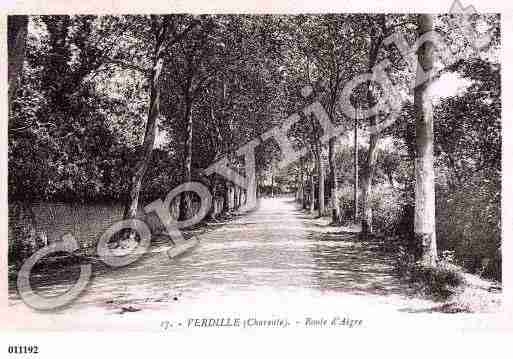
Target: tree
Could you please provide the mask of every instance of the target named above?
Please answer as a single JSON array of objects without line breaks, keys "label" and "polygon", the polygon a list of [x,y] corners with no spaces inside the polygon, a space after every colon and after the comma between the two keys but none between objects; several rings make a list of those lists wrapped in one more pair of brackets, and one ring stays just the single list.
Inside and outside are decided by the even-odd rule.
[{"label": "tree", "polygon": [[[29,256],[34,249],[37,248],[37,240],[35,228],[35,218],[29,206],[24,202],[17,204],[10,200],[9,211],[10,222],[15,222],[10,228],[9,233],[10,237],[8,254],[10,262],[15,261],[16,267],[20,267],[24,258]],[[25,52],[28,23],[28,16],[20,15],[12,15],[8,17],[8,28],[7,32],[8,40],[8,113],[11,114],[12,103],[17,89],[20,76],[22,72],[25,56]],[[18,242],[13,240],[12,236],[18,237]]]},{"label": "tree", "polygon": [[[299,16],[296,38],[299,43],[298,50],[305,54],[312,62],[311,69],[316,73],[316,77],[323,79],[323,90],[319,98],[327,110],[330,121],[336,125],[343,125],[346,119],[339,109],[338,102],[345,83],[353,76],[362,70],[361,58],[365,49],[364,42],[359,35],[364,31],[360,24],[362,15],[338,15],[309,16],[309,17]],[[328,139],[328,180],[330,191],[330,200],[332,223],[340,223],[341,217],[340,211],[339,182],[340,172],[335,163],[338,137],[334,134],[324,134]]]},{"label": "tree", "polygon": [[[430,86],[432,79],[416,85],[414,92],[414,102],[416,118],[416,148],[415,171],[415,214],[414,227],[415,239],[420,248],[421,262],[427,266],[436,266],[437,254],[435,219],[435,177],[433,159],[433,145],[434,141],[433,128],[433,110],[431,101]],[[418,51],[417,78],[420,78],[422,73],[432,71],[434,64],[433,54],[435,45],[427,40]],[[419,37],[433,30],[433,15],[422,14],[417,17]]]},{"label": "tree", "polygon": [[192,22],[184,29],[178,33],[176,18],[172,15],[167,15],[163,16],[151,15],[151,32],[153,36],[153,52],[151,56],[152,69],[149,77],[150,91],[150,95],[147,118],[143,143],[143,146],[130,181],[130,187],[124,211],[124,219],[136,218],[142,181],[147,169],[155,143],[156,134],[158,130],[158,120],[160,113],[160,98],[161,94],[160,79],[165,57],[165,50],[184,39],[185,35],[196,25],[196,22]]},{"label": "tree", "polygon": [[22,15],[12,15],[8,17],[8,96],[9,113],[11,109],[11,103],[17,88],[19,78],[23,68],[23,64],[25,57],[25,47],[28,28],[28,16]]},{"label": "tree", "polygon": [[[380,53],[383,48],[385,39],[393,33],[391,32],[399,28],[404,28],[408,26],[412,23],[411,15],[400,15],[391,17],[383,14],[378,15],[368,15],[367,20],[369,36],[367,72],[373,73],[374,69],[380,58]],[[365,236],[373,231],[372,220],[372,210],[370,201],[375,173],[377,157],[377,152],[383,133],[376,131],[369,134],[369,145],[363,167],[361,179],[362,193],[362,216],[361,220],[362,226],[362,235]],[[371,108],[377,101],[379,90],[370,80],[365,95],[360,101],[365,102],[368,109]],[[394,66],[398,74],[394,77],[400,77],[395,80],[399,83],[408,83],[408,76],[401,69],[404,65]],[[378,122],[380,115],[373,115],[369,117],[369,126],[375,126]],[[389,51],[386,55],[393,56]]]},{"label": "tree", "polygon": [[359,188],[359,163],[358,159],[359,154],[358,147],[359,146],[358,139],[358,118],[359,117],[355,116],[354,127],[354,140],[353,165],[353,175],[354,179],[353,192],[353,220],[356,225],[358,218],[358,204],[359,198],[358,194]]},{"label": "tree", "polygon": [[[371,194],[377,156],[376,150],[379,142],[379,133],[374,132],[369,135],[369,145],[366,158],[364,165],[363,175],[361,180],[362,184],[362,215],[361,219],[362,235],[365,236],[372,231],[372,210],[370,204],[370,194]],[[383,14],[368,19],[370,31],[369,34],[369,46],[367,71],[372,73],[374,67],[377,62],[379,51],[382,45],[386,32],[386,16]],[[368,108],[372,107],[374,101],[373,84],[369,82],[366,94],[366,101]],[[369,117],[369,124],[372,126],[376,125],[377,117],[374,115]]]}]

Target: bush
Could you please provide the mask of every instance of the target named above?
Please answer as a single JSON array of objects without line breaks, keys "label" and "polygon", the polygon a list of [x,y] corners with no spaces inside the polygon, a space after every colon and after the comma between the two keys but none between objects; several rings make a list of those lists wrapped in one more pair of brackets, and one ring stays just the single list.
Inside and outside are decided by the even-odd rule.
[{"label": "bush", "polygon": [[395,234],[403,216],[403,208],[404,204],[402,198],[401,192],[394,189],[381,189],[381,190],[373,192],[371,198],[371,206],[373,213],[373,231],[387,235],[391,235]]},{"label": "bush", "polygon": [[439,252],[448,250],[453,252],[453,259],[456,264],[460,265],[470,272],[501,281],[501,275],[500,187],[496,176],[483,173],[476,173],[467,181],[459,186],[456,191],[451,192],[443,188],[437,188],[437,239],[439,246]]},{"label": "bush", "polygon": [[[398,227],[401,222],[403,215],[403,209],[405,202],[403,193],[399,190],[383,186],[375,185],[371,194],[370,200],[373,216],[373,231],[377,233],[388,235],[395,235]],[[339,205],[341,209],[342,216],[342,220],[347,223],[354,219],[354,193],[353,187],[347,185],[339,188],[338,195],[340,200]],[[362,215],[362,200],[360,191],[359,196],[359,219]]]},{"label": "bush", "polygon": [[406,279],[415,290],[419,294],[432,297],[438,300],[445,300],[454,293],[456,288],[462,285],[464,281],[463,277],[456,268],[449,263],[440,260],[437,267],[426,267],[415,261],[414,256],[402,246],[396,258],[396,267],[400,276]]},{"label": "bush", "polygon": [[[464,177],[459,185],[450,186],[439,179],[436,188],[436,232],[439,257],[462,267],[469,272],[496,280],[501,281],[501,258],[500,187],[500,176],[495,169],[485,169],[480,172],[470,173]],[[415,246],[411,240],[413,231],[414,211],[414,205],[412,195],[408,192],[375,183],[370,200],[373,217],[373,232],[389,236],[397,235],[403,239],[402,244],[411,251]],[[339,189],[340,204],[344,222],[349,222],[353,220],[353,188],[348,184]],[[360,202],[360,211],[362,207]]]},{"label": "bush", "polygon": [[[460,185],[452,187],[438,183],[436,187],[436,221],[437,241],[439,257],[462,267],[469,272],[496,280],[501,281],[501,234],[500,211],[500,178],[494,170],[489,169],[481,172],[470,174]],[[407,193],[397,189],[375,184],[370,200],[373,216],[373,232],[389,236],[398,235],[403,238],[403,243],[410,251],[414,247],[411,238],[413,232],[414,206],[411,196]],[[349,185],[340,189],[341,206],[345,221],[353,220],[353,189]],[[360,202],[360,211],[362,207]]]},{"label": "bush", "polygon": [[454,293],[454,289],[463,283],[463,278],[460,273],[443,265],[436,267],[424,267],[416,264],[411,273],[411,280],[420,285],[420,289],[423,294],[431,296],[437,299],[444,300]]}]

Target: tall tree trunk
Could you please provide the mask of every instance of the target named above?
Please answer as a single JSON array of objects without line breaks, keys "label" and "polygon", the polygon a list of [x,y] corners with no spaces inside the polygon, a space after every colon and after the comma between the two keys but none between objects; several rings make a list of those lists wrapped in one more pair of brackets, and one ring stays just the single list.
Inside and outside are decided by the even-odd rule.
[{"label": "tall tree trunk", "polygon": [[355,116],[354,139],[354,177],[353,200],[353,218],[356,225],[358,218],[358,209],[359,205],[358,201],[359,201],[358,195],[359,187],[359,163],[358,132],[358,118],[359,117]]},{"label": "tall tree trunk", "polygon": [[[184,167],[184,183],[191,182],[192,178],[192,164],[193,132],[192,100],[187,94],[186,99],[186,110],[184,116],[184,121],[186,124],[186,138],[185,142]],[[182,194],[180,205],[180,219],[182,220],[193,217],[192,208],[192,197],[190,193],[186,192]]]},{"label": "tall tree trunk", "polygon": [[163,65],[164,59],[163,53],[165,40],[167,36],[168,26],[167,22],[160,26],[157,24],[157,20],[153,17],[152,22],[156,40],[152,63],[153,65],[150,80],[150,100],[147,120],[142,150],[135,166],[135,170],[131,178],[130,189],[124,211],[124,219],[136,218],[142,181],[150,161],[158,128],[158,118],[160,111],[160,91],[159,80]]},{"label": "tall tree trunk", "polygon": [[319,217],[323,216],[325,212],[325,202],[324,204],[325,196],[325,184],[324,167],[322,162],[321,151],[319,151],[319,156],[317,160],[317,167],[319,184],[318,187]]},{"label": "tall tree trunk", "polygon": [[300,167],[300,173],[298,187],[298,202],[302,205],[303,205],[304,197],[304,185],[303,180],[304,182],[304,176],[303,169],[304,168]]},{"label": "tall tree trunk", "polygon": [[304,191],[302,207],[303,209],[307,209],[308,207],[310,196],[307,190],[308,186],[308,182],[309,178],[308,172],[305,173],[304,186],[303,184]]},{"label": "tall tree trunk", "polygon": [[240,188],[236,185],[234,185],[234,209],[238,209],[239,208],[239,204]]},{"label": "tall tree trunk", "polygon": [[377,134],[371,134],[369,138],[369,147],[365,164],[365,175],[362,181],[362,216],[361,220],[362,230],[362,234],[366,235],[373,232],[372,224],[372,209],[370,203],[370,197],[372,190],[372,183],[374,175],[375,170],[375,166],[377,158],[377,144],[379,139]]},{"label": "tall tree trunk", "polygon": [[[434,140],[433,127],[433,111],[430,92],[431,79],[414,88],[414,102],[416,117],[416,150],[415,173],[415,216],[414,225],[415,239],[421,250],[421,262],[428,266],[436,266],[437,255],[435,217],[435,179],[433,159],[433,144]],[[417,53],[418,59],[417,78],[423,70],[427,72],[432,70],[434,61],[433,56],[434,44],[426,41]],[[417,16],[418,31],[419,37],[425,33],[433,30],[433,20],[431,15],[422,14]]]},{"label": "tall tree trunk", "polygon": [[[373,231],[372,224],[372,210],[370,204],[370,197],[372,190],[372,185],[377,157],[377,146],[379,139],[379,132],[372,132],[369,137],[369,146],[366,160],[364,166],[364,177],[362,180],[362,219],[361,217],[362,235],[365,236]],[[372,27],[370,36],[371,40],[368,68],[368,72],[372,73],[377,60],[379,51],[381,44],[381,37],[377,35],[377,30]],[[371,108],[374,101],[374,97],[371,89],[372,83],[369,82],[366,95],[368,107]],[[376,126],[376,116],[370,116],[369,121],[371,126]],[[382,15],[381,21],[384,21],[384,15]]]},{"label": "tall tree trunk", "polygon": [[308,175],[305,169],[303,159],[300,159],[301,171],[301,180],[302,196],[302,200],[301,204],[303,209],[306,209],[307,198],[306,189],[305,191],[306,186],[306,182],[308,177]]},{"label": "tall tree trunk", "polygon": [[271,176],[271,197],[274,198],[274,174],[272,169]]},{"label": "tall tree trunk", "polygon": [[[256,206],[258,201],[257,200],[258,196],[257,195],[257,187],[256,172],[254,175],[250,174],[246,174],[248,182],[248,186],[246,190],[245,204],[248,208],[252,208]],[[253,167],[254,169],[254,165],[252,165]]]},{"label": "tall tree trunk", "polygon": [[230,185],[228,181],[226,181],[225,184],[224,200],[223,205],[223,212],[229,212],[231,208],[230,203],[231,199],[230,192]]},{"label": "tall tree trunk", "polygon": [[309,205],[310,205],[309,211],[312,215],[314,213],[315,205],[315,186],[314,173],[312,170],[312,172],[310,175],[310,201]]},{"label": "tall tree trunk", "polygon": [[253,209],[257,204],[257,175],[256,170],[255,155],[254,151],[259,142],[257,141],[251,141],[243,147],[244,155],[244,166],[245,170],[244,173],[246,178],[245,199],[245,207],[248,209]]},{"label": "tall tree trunk", "polygon": [[335,224],[341,223],[340,207],[339,203],[338,188],[338,184],[336,168],[335,161],[336,160],[335,155],[336,157],[335,147],[337,139],[332,137],[329,141],[329,152],[328,156],[329,162],[330,175],[329,179],[331,194],[330,199],[331,197],[332,217],[332,222]]},{"label": "tall tree trunk", "polygon": [[236,187],[233,183],[230,187],[230,193],[229,191],[230,197],[230,209],[233,210],[234,210],[236,205],[235,200],[235,189]]},{"label": "tall tree trunk", "polygon": [[212,203],[209,211],[207,215],[207,217],[214,219],[217,215],[219,213],[218,208],[219,201],[218,192],[218,181],[215,175],[213,176],[212,177],[212,184],[210,189],[212,196]]},{"label": "tall tree trunk", "polygon": [[[364,176],[362,179],[362,210],[361,212],[362,216],[361,221],[362,235],[365,236],[368,234],[373,232],[372,219],[372,209],[370,203],[370,198],[372,191],[372,183],[374,176],[377,157],[377,146],[379,138],[379,133],[372,133],[369,137],[369,146],[366,160],[364,166]],[[370,121],[371,125],[375,125],[376,121],[375,117],[373,115]],[[369,101],[372,96],[369,90],[368,97]]]},{"label": "tall tree trunk", "polygon": [[24,15],[9,15],[8,18],[8,102],[9,114],[11,110],[11,104],[17,89],[20,75],[22,74],[23,64],[25,58],[26,38],[28,30],[28,16]]}]

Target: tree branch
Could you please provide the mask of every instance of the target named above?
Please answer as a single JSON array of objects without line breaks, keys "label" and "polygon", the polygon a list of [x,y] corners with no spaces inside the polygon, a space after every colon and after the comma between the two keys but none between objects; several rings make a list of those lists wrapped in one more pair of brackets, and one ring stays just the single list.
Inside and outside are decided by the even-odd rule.
[{"label": "tree branch", "polygon": [[151,71],[151,70],[142,67],[131,63],[120,60],[108,59],[106,59],[104,63],[106,65],[112,64],[113,65],[117,65],[126,69],[128,69],[140,72],[144,74],[145,75],[149,75]]},{"label": "tree branch", "polygon": [[170,47],[179,42],[191,31],[198,25],[201,23],[199,20],[193,20],[186,29],[184,29],[181,33],[177,34],[175,33],[174,39],[169,42],[167,46]]}]

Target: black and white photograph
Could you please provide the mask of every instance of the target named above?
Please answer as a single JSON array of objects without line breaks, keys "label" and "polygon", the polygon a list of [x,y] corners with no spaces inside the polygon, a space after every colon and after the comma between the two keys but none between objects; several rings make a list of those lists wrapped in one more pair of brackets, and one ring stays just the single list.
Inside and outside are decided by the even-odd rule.
[{"label": "black and white photograph", "polygon": [[[405,12],[295,12],[286,13],[188,12],[158,12],[115,14],[60,13],[28,14],[14,13],[6,16],[6,159],[5,264],[8,320],[1,327],[22,331],[145,331],[149,332],[244,331],[319,329],[353,332],[368,329],[390,330],[390,322],[406,331],[486,328],[480,318],[496,318],[504,311],[503,282],[503,140],[501,12],[479,12],[479,5],[455,0],[435,13]],[[13,342],[8,354],[37,355],[39,346]]]}]

